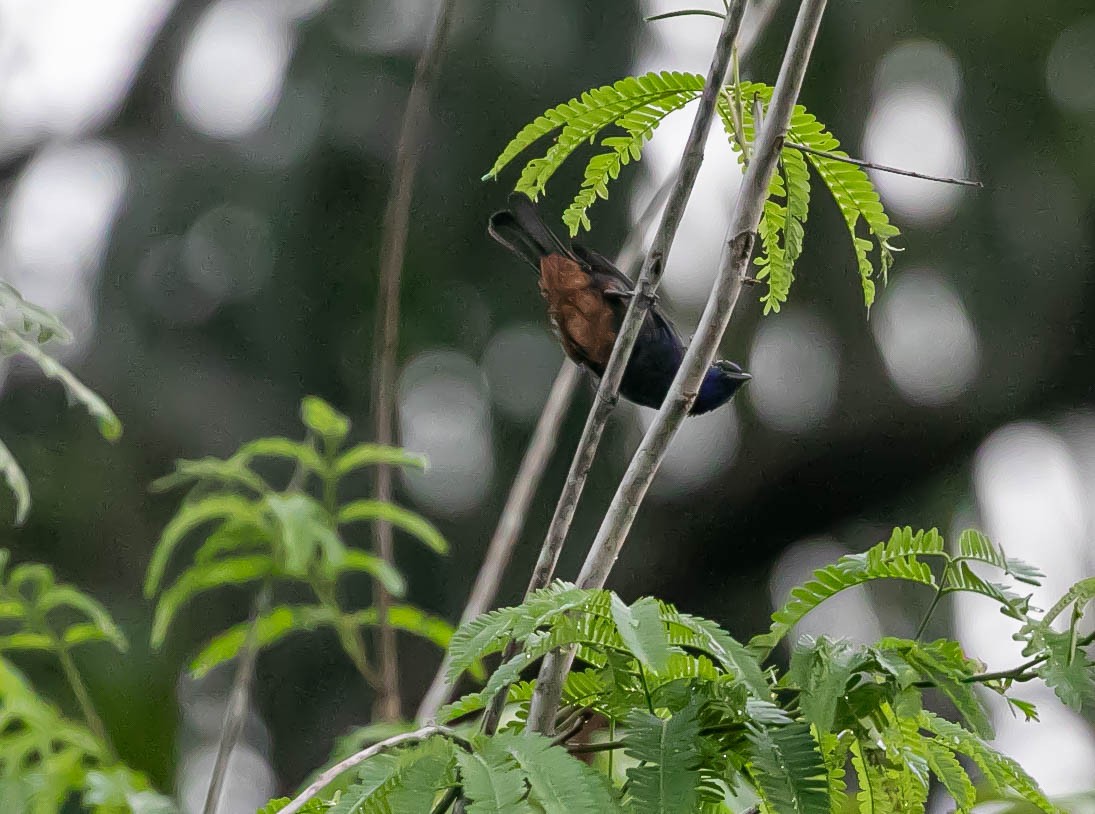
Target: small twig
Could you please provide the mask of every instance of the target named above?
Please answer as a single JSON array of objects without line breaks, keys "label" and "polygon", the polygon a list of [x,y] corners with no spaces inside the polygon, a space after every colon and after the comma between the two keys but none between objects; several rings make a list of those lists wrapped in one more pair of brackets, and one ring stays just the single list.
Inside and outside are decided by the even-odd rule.
[{"label": "small twig", "polygon": [[[534,575],[534,579],[550,580],[605,425],[618,397],[619,387],[646,315],[652,303],[674,240],[702,163],[705,145],[715,113],[718,95],[725,82],[734,45],[745,9],[745,0],[734,0],[724,20],[679,169],[658,229],[634,289],[634,293],[598,389],[597,397],[588,418]],[[529,729],[549,734],[562,688],[558,686],[537,685],[530,707]],[[556,660],[554,653],[545,658],[544,666],[551,666]],[[541,678],[549,674],[541,667]]]},{"label": "small twig", "polygon": [[[1029,672],[1047,661],[1049,656],[1042,655],[1031,659],[1026,662],[1008,670],[982,673],[959,679],[960,683],[986,683],[994,681],[1007,681],[1022,683],[1038,677],[1035,673]],[[1095,632],[1075,641],[1075,645],[1071,652],[1074,653],[1076,647],[1085,647],[1095,642]],[[920,688],[932,688],[938,686],[935,682],[929,681],[914,682],[913,686]]]},{"label": "small twig", "polygon": [[948,560],[941,573],[938,586],[934,595],[925,613],[918,626],[913,638],[919,640],[925,631],[930,620],[943,596],[947,578],[952,562]]},{"label": "small twig", "polygon": [[[383,220],[380,259],[380,293],[377,302],[374,410],[377,443],[391,445],[394,441],[395,380],[399,332],[401,279],[408,233],[413,186],[423,134],[428,120],[428,105],[432,83],[453,18],[454,0],[444,0],[439,9],[431,39],[419,58],[403,118],[396,154],[392,185]],[[379,618],[377,637],[381,682],[376,708],[380,719],[394,721],[402,717],[395,632],[387,620],[392,597],[380,582],[375,581]],[[374,542],[378,556],[388,564],[394,562],[392,526],[380,520],[374,527]],[[393,490],[391,466],[382,465],[377,468],[376,494],[379,501],[391,502]]]},{"label": "small twig", "polygon": [[[748,165],[750,155],[749,147],[744,134],[744,112],[741,91],[740,66],[738,49],[736,46],[732,55],[733,94],[730,100],[729,108],[731,112],[735,138],[741,151],[744,165]],[[729,97],[729,89],[727,93]]]},{"label": "small twig", "polygon": [[89,692],[67,646],[62,641],[56,641],[57,655],[66,679],[76,698],[82,714],[90,730],[103,745],[109,757],[117,761],[117,754],[107,732],[106,728],[93,703]]},{"label": "small twig", "polygon": [[[461,624],[465,624],[488,610],[495,598],[503,575],[524,525],[529,508],[557,442],[560,427],[566,416],[580,377],[579,368],[572,362],[565,359],[554,382],[523,458],[461,618]],[[416,718],[421,723],[432,721],[441,705],[446,702],[454,687],[447,675],[451,660],[447,652],[419,707]]]},{"label": "small twig", "polygon": [[342,774],[387,749],[410,743],[417,743],[435,735],[441,735],[465,747],[470,748],[465,740],[446,727],[429,725],[412,732],[394,736],[362,750],[348,757],[321,773],[310,785],[278,813],[281,814],[297,814],[312,799]]},{"label": "small twig", "polygon": [[685,16],[705,16],[714,17],[720,19],[725,19],[726,14],[711,10],[705,9],[684,9],[645,17],[643,21],[650,22]]},{"label": "small twig", "polygon": [[980,188],[984,189],[984,185],[981,181],[938,176],[889,166],[854,158],[830,151],[815,148],[786,140],[785,147],[865,168],[893,174],[948,184]]},{"label": "small twig", "polygon": [[572,724],[551,740],[554,746],[564,744],[581,732],[593,717],[593,713],[587,709],[580,711]]},{"label": "small twig", "polygon": [[[743,177],[718,274],[696,332],[665,399],[622,478],[576,582],[581,588],[602,588],[618,556],[643,499],[672,440],[696,397],[701,381],[713,359],[748,276],[752,250],[769,185],[776,168],[782,144],[803,80],[827,0],[803,0],[798,15],[762,127],[758,132],[751,161]],[[563,681],[573,659],[574,649],[553,653],[543,660],[529,716],[530,729],[549,725],[560,698]]]},{"label": "small twig", "polygon": [[246,637],[238,657],[238,663],[225,712],[225,716],[216,758],[203,808],[203,814],[216,814],[227,776],[230,757],[245,723],[258,652],[261,648],[258,639],[259,622],[270,605],[271,588],[268,582],[263,584],[253,603]]},{"label": "small twig", "polygon": [[616,750],[622,748],[626,745],[624,741],[619,740],[585,744],[575,744],[567,747],[567,751],[572,754],[588,754]]},{"label": "small twig", "polygon": [[444,814],[452,805],[460,794],[461,786],[452,786],[447,790],[445,794],[432,809],[430,814]]}]

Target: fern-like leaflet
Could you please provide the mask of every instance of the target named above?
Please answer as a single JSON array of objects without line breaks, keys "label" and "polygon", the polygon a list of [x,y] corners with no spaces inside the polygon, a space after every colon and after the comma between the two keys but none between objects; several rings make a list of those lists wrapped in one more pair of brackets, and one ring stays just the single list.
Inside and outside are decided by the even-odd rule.
[{"label": "fern-like leaflet", "polygon": [[[114,441],[120,437],[122,430],[121,422],[100,396],[87,387],[41,346],[55,339],[64,343],[72,342],[72,335],[54,314],[27,300],[10,284],[0,281],[0,358],[20,356],[30,360],[47,376],[61,383],[70,401],[82,405],[96,421],[101,435],[107,440]],[[20,526],[25,520],[31,507],[31,493],[25,474],[7,446],[0,441],[0,471],[16,500],[15,523]]]},{"label": "fern-like leaflet", "polygon": [[[886,279],[893,262],[893,241],[900,233],[890,222],[868,175],[861,167],[849,163],[836,138],[801,105],[795,107],[786,139],[808,151],[786,146],[781,152],[779,170],[773,178],[759,224],[760,250],[756,259],[757,277],[768,284],[763,300],[765,313],[777,312],[789,296],[795,263],[801,255],[810,200],[810,166],[818,174],[839,207],[850,238],[867,308],[875,300],[875,278]],[[562,218],[572,236],[591,227],[588,211],[598,198],[608,198],[610,183],[618,178],[624,165],[641,158],[643,146],[666,116],[700,97],[705,78],[693,73],[663,72],[630,77],[591,90],[544,113],[523,129],[509,142],[484,178],[493,179],[524,150],[545,136],[559,130],[557,138],[544,154],[527,161],[514,188],[537,199],[560,166],[584,143],[594,141],[605,129],[620,129],[624,134],[603,136],[599,145],[608,149],[591,156],[586,165],[581,186]],[[771,98],[773,87],[751,81],[724,88],[716,103],[732,148],[743,164],[756,132],[752,104],[743,105],[741,121],[744,144],[740,143],[734,123],[737,99],[755,100],[763,107]]]}]

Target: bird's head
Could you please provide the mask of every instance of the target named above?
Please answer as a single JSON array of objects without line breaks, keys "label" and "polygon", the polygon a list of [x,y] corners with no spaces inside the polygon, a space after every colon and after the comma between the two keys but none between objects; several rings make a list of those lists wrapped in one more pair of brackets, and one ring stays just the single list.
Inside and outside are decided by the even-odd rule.
[{"label": "bird's head", "polygon": [[717,360],[709,368],[701,384],[698,395],[690,413],[696,415],[708,412],[721,406],[730,400],[740,387],[752,378],[735,363],[724,360]]}]

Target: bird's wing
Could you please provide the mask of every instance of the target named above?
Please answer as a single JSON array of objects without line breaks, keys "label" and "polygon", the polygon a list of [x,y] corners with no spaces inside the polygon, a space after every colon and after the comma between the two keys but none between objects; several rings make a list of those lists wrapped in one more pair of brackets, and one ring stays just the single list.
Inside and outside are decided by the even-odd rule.
[{"label": "bird's wing", "polygon": [[606,293],[613,292],[621,294],[630,294],[634,287],[634,282],[623,273],[609,260],[599,253],[580,244],[574,243],[572,246],[573,254],[590,269],[593,274],[604,279],[600,286]]},{"label": "bird's wing", "polygon": [[542,259],[540,285],[542,293],[547,301],[549,312],[565,350],[575,361],[588,367],[599,375],[606,365],[615,341],[621,315],[596,284],[595,279],[585,267],[576,261],[558,254],[552,254]]},{"label": "bird's wing", "polygon": [[[572,247],[576,256],[590,267],[601,289],[607,294],[629,295],[633,292],[635,283],[622,272],[610,261],[596,251],[575,243]],[[644,332],[651,332],[659,335],[659,341],[666,341],[679,348],[683,348],[684,343],[678,331],[666,315],[656,305],[648,311]],[[622,319],[622,308],[620,318]]]}]

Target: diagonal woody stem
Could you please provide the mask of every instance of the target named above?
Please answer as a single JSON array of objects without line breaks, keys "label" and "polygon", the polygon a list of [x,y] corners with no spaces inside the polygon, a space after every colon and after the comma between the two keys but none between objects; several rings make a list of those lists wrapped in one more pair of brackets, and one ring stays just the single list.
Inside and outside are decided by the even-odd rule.
[{"label": "diagonal woody stem", "polygon": [[[580,371],[572,361],[565,360],[556,377],[517,474],[461,618],[461,625],[471,621],[489,609],[495,599],[505,569],[511,558],[514,547],[521,533],[531,503],[556,444],[560,426],[565,418],[580,376]],[[438,710],[449,698],[455,684],[447,676],[451,660],[447,652],[419,707],[416,717],[419,722],[426,723],[433,720]]]}]

